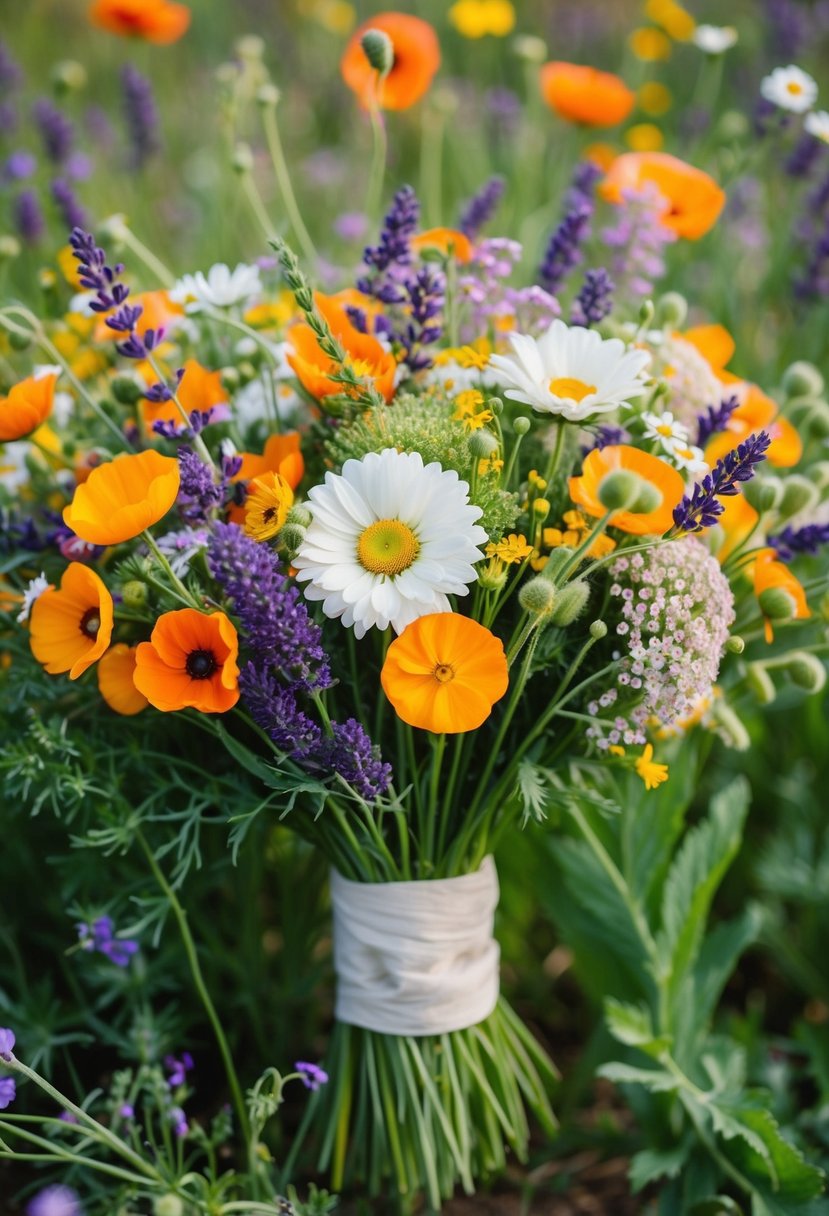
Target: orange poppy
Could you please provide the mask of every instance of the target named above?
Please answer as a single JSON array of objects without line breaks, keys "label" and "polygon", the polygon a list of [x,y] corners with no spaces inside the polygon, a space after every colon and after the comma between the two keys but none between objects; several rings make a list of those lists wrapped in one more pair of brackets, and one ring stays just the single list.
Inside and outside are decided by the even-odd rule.
[{"label": "orange poppy", "polygon": [[[149,328],[155,331],[168,329],[176,319],[184,314],[183,306],[173,302],[166,291],[158,290],[129,296],[129,306],[141,306],[142,312],[135,325],[135,333],[143,337]],[[108,340],[124,341],[126,335],[113,329],[106,324],[106,318],[118,310],[113,309],[108,313],[100,314],[94,332],[94,342],[102,342]]]},{"label": "orange poppy", "polygon": [[752,534],[759,521],[759,514],[748,502],[743,493],[718,499],[724,509],[717,519],[717,527],[721,529],[726,536],[716,555],[720,564]]},{"label": "orange poppy", "polygon": [[735,341],[727,329],[719,323],[692,327],[675,335],[693,346],[709,364],[716,377],[724,383],[737,383],[740,378],[726,368],[736,350]]},{"label": "orange poppy", "polygon": [[664,211],[661,217],[662,224],[682,238],[699,239],[713,227],[726,201],[726,194],[709,175],[665,152],[629,152],[617,157],[600,187],[600,192],[604,198],[613,203],[621,203],[625,190],[640,190],[648,183],[654,183],[664,200]]},{"label": "orange poppy", "polygon": [[142,38],[156,44],[169,44],[175,42],[186,32],[191,20],[190,10],[184,5],[163,0],[95,0],[89,11],[89,18],[92,23],[115,34]]},{"label": "orange poppy", "polygon": [[[238,472],[233,476],[232,481],[252,481],[271,473],[276,473],[286,481],[292,490],[296,489],[304,474],[304,461],[300,448],[300,436],[298,431],[271,435],[267,440],[262,454],[250,453],[238,453],[242,463]],[[228,514],[228,520],[244,528],[245,518],[245,507],[231,502]]]},{"label": "orange poppy", "polygon": [[714,463],[758,431],[765,430],[770,434],[772,441],[767,451],[767,458],[772,466],[783,468],[791,468],[800,462],[803,450],[802,440],[796,428],[780,414],[778,404],[754,384],[745,381],[743,399],[728,421],[726,430],[713,436],[706,447],[705,456],[710,465]]},{"label": "orange poppy", "polygon": [[381,675],[382,687],[398,716],[409,725],[436,733],[460,733],[476,729],[489,717],[493,705],[508,689],[508,666],[502,642],[477,621],[455,613],[437,613],[416,618],[389,646]]},{"label": "orange poppy", "polygon": [[[188,415],[194,411],[205,413],[215,406],[227,402],[227,394],[221,382],[221,373],[217,371],[209,371],[192,358],[185,361],[183,366],[184,374],[177,391],[177,396]],[[152,430],[152,424],[156,421],[169,421],[182,422],[181,415],[174,401],[155,403],[144,399],[141,405],[143,420],[148,431]]]},{"label": "orange poppy", "polygon": [[[382,109],[403,110],[415,104],[427,91],[440,65],[440,49],[437,36],[432,26],[418,17],[392,11],[377,14],[359,27],[351,37],[341,61],[341,73],[346,84],[357,96],[364,107],[369,108],[376,99]],[[392,43],[394,55],[392,68],[378,86],[378,73],[371,65],[361,45],[362,36],[372,28],[387,34]]]},{"label": "orange poppy", "polygon": [[607,475],[618,470],[627,470],[637,475],[661,494],[659,506],[648,512],[616,511],[609,521],[613,527],[634,535],[663,535],[673,524],[673,510],[685,493],[685,484],[679,472],[657,457],[628,445],[612,445],[590,451],[584,461],[581,475],[569,478],[570,498],[592,517],[603,517],[607,510],[600,500],[599,491],[602,482]]},{"label": "orange poppy", "polygon": [[440,227],[424,231],[411,238],[410,247],[416,253],[420,253],[424,250],[435,250],[447,257],[451,254],[457,263],[465,263],[471,261],[473,254],[472,245],[468,237],[462,232],[444,227]]},{"label": "orange poppy", "polygon": [[230,619],[222,612],[204,614],[195,609],[187,608],[164,613],[156,622],[149,641],[137,646],[134,685],[154,707],[166,713],[191,707],[206,713],[223,713],[233,707],[239,699],[238,678],[238,635]]},{"label": "orange poppy", "polygon": [[[388,403],[394,394],[394,384],[397,365],[393,355],[386,351],[377,339],[356,329],[344,309],[320,293],[315,293],[315,302],[318,309],[328,323],[332,333],[346,351],[346,362],[356,374],[373,379],[375,387]],[[330,373],[337,370],[337,364],[321,350],[315,334],[309,325],[301,323],[289,329],[288,339],[292,349],[286,358],[305,389],[317,399],[346,392],[345,386],[330,379]]]},{"label": "orange poppy", "polygon": [[763,596],[765,592],[779,590],[791,599],[791,613],[782,619],[805,619],[811,616],[804,589],[796,577],[783,562],[777,560],[775,550],[769,548],[758,551],[755,558],[753,577],[755,594],[758,598],[764,617],[764,628],[766,641],[770,644],[773,640],[772,616],[763,610]]},{"label": "orange poppy", "polygon": [[0,442],[17,440],[36,430],[50,414],[53,403],[57,374],[50,373],[39,377],[28,377],[11,388],[8,395],[0,398]]},{"label": "orange poppy", "polygon": [[620,152],[614,145],[604,142],[595,142],[584,148],[582,152],[583,158],[596,165],[602,172],[606,173]]},{"label": "orange poppy", "polygon": [[625,121],[635,104],[635,93],[616,75],[588,66],[553,60],[541,67],[541,90],[545,101],[559,116],[569,121],[593,127],[609,127]]},{"label": "orange poppy", "polygon": [[147,708],[149,701],[134,685],[133,678],[136,666],[136,649],[121,642],[108,649],[98,662],[97,673],[99,690],[106,704],[115,712],[124,716],[132,716]]},{"label": "orange poppy", "polygon": [[93,469],[85,481],[77,487],[72,501],[63,511],[64,522],[76,535],[93,544],[112,545],[131,539],[160,520],[172,506],[178,494],[180,478],[178,461],[151,449],[134,455],[122,455]]},{"label": "orange poppy", "polygon": [[38,597],[32,606],[30,621],[30,645],[33,654],[49,674],[69,673],[69,679],[76,679],[103,655],[109,645],[113,628],[113,600],[104,583],[94,571],[81,563],[73,562],[65,569],[59,589],[49,588]]}]

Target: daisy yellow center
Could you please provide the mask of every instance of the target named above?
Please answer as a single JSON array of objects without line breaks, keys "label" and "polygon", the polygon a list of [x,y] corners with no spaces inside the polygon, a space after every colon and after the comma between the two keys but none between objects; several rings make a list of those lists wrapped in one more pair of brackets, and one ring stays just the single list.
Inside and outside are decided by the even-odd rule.
[{"label": "daisy yellow center", "polygon": [[798,95],[803,92],[803,87],[798,81],[791,81],[785,86],[788,92],[793,95]]},{"label": "daisy yellow center", "polygon": [[455,677],[454,669],[450,664],[440,663],[433,669],[433,674],[436,680],[442,684],[447,683]]},{"label": "daisy yellow center", "polygon": [[673,433],[672,426],[669,424],[662,424],[656,427],[657,433],[663,436],[670,437]]},{"label": "daisy yellow center", "polygon": [[401,521],[393,520],[379,520],[369,526],[360,534],[357,544],[357,556],[360,563],[366,570],[372,573],[392,576],[400,574],[414,563],[419,553],[420,544],[412,529]]},{"label": "daisy yellow center", "polygon": [[576,378],[562,377],[551,379],[548,386],[549,392],[558,397],[571,399],[577,402],[581,401],[588,395],[596,392],[596,386],[588,384]]}]

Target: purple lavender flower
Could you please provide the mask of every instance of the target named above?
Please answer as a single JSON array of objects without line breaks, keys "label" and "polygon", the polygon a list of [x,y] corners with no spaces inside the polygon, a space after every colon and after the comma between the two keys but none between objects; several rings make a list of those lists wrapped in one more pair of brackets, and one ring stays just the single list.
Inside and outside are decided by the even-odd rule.
[{"label": "purple lavender flower", "polygon": [[792,177],[802,179],[810,177],[814,168],[821,158],[825,146],[824,142],[807,132],[803,132],[784,164],[785,171]]},{"label": "purple lavender flower", "polygon": [[476,240],[481,231],[493,217],[504,193],[506,184],[504,178],[494,175],[484,185],[465,205],[459,223],[459,230],[471,240]]},{"label": "purple lavender flower", "polygon": [[105,324],[115,332],[128,335],[125,341],[116,344],[117,351],[126,358],[143,359],[161,341],[163,330],[147,329],[142,337],[137,333],[136,326],[143,312],[143,306],[125,304],[131,290],[118,280],[124,269],[120,263],[112,267],[107,265],[105,252],[95,244],[94,237],[78,225],[70,234],[69,241],[74,256],[79,263],[78,274],[82,286],[95,292],[95,298],[89,306],[93,312],[106,313],[115,308],[113,315],[106,317]]},{"label": "purple lavender flower", "polygon": [[586,270],[583,284],[572,306],[570,324],[588,327],[599,322],[611,312],[613,307],[612,293],[616,287],[605,268]]},{"label": "purple lavender flower", "polygon": [[190,448],[182,445],[177,452],[180,474],[180,486],[177,500],[182,517],[190,524],[206,521],[212,511],[224,504],[225,496],[225,486],[215,481],[212,469]]},{"label": "purple lavender flower", "polygon": [[333,737],[323,739],[315,755],[311,757],[308,767],[321,769],[324,773],[335,772],[353,788],[365,801],[372,802],[388,789],[392,776],[391,765],[382,761],[378,749],[374,746],[360,723],[352,718],[343,723],[332,722]]},{"label": "purple lavender flower", "polygon": [[135,1109],[130,1103],[124,1103],[119,1108],[119,1115],[122,1119],[129,1120],[133,1119],[135,1115]]},{"label": "purple lavender flower", "polygon": [[84,114],[84,123],[86,130],[92,138],[102,149],[107,150],[112,149],[116,142],[116,135],[107,110],[102,107],[93,105],[88,107]]},{"label": "purple lavender flower", "polygon": [[301,1074],[301,1079],[304,1085],[310,1090],[315,1091],[328,1082],[329,1078],[327,1073],[319,1066],[313,1063],[298,1061],[294,1066],[297,1072]]},{"label": "purple lavender flower", "polygon": [[223,588],[242,624],[258,665],[277,669],[289,686],[310,690],[323,689],[331,685],[330,667],[321,643],[321,630],[310,618],[299,592],[280,570],[278,557],[270,547],[257,543],[234,524],[216,524],[208,553],[208,564],[211,574]]},{"label": "purple lavender flower", "polygon": [[739,491],[739,484],[748,481],[754,476],[757,464],[766,459],[766,452],[771,442],[771,437],[765,430],[752,435],[731,452],[717,462],[712,472],[695,485],[691,496],[685,495],[673,512],[674,525],[678,532],[687,533],[699,532],[716,524],[724,508],[718,498],[736,495]]},{"label": "purple lavender flower", "polygon": [[169,1112],[169,1117],[174,1126],[174,1134],[180,1139],[186,1137],[189,1131],[189,1125],[184,1111],[179,1107],[172,1107]]},{"label": "purple lavender flower", "polygon": [[293,759],[300,761],[318,747],[322,736],[320,728],[300,709],[293,691],[278,683],[277,678],[265,669],[248,662],[240,671],[239,682],[240,693],[253,720],[268,736],[280,750]]},{"label": "purple lavender flower", "polygon": [[24,76],[21,68],[13,58],[6,43],[0,39],[0,93],[10,93],[22,84]]},{"label": "purple lavender flower", "polygon": [[16,1041],[15,1033],[10,1028],[0,1028],[0,1060],[9,1061]]},{"label": "purple lavender flower", "polygon": [[10,1077],[2,1076],[0,1079],[0,1110],[4,1110],[15,1100],[16,1094],[16,1085],[14,1080]]},{"label": "purple lavender flower", "polygon": [[521,101],[516,93],[508,88],[497,86],[486,90],[484,97],[485,114],[488,120],[488,126],[494,139],[508,139],[514,136],[521,116]]},{"label": "purple lavender flower", "polygon": [[131,146],[130,157],[130,168],[137,170],[142,169],[148,160],[160,147],[158,114],[149,80],[130,64],[125,64],[121,72],[121,84],[123,96],[123,109]]},{"label": "purple lavender flower", "polygon": [[93,921],[90,926],[81,921],[77,926],[80,943],[84,950],[100,952],[116,965],[120,967],[128,966],[131,958],[139,949],[138,942],[127,939],[115,938],[114,933],[114,921],[108,916],[102,916]]},{"label": "purple lavender flower", "polygon": [[69,154],[74,138],[74,129],[69,119],[46,98],[40,98],[33,105],[32,114],[39,131],[47,157],[56,164],[62,163]]},{"label": "purple lavender flower", "polygon": [[45,222],[37,195],[33,190],[25,190],[20,192],[14,201],[13,208],[14,223],[18,233],[26,244],[36,244],[42,236],[45,230]]},{"label": "purple lavender flower", "polygon": [[2,168],[2,181],[9,182],[25,180],[33,175],[37,168],[37,160],[32,154],[24,150],[13,151],[7,158]]},{"label": "purple lavender flower", "polygon": [[333,225],[335,233],[345,241],[354,241],[362,239],[365,235],[368,224],[368,218],[363,212],[348,211],[342,213],[335,218]]},{"label": "purple lavender flower", "polygon": [[794,283],[795,296],[804,301],[818,298],[825,298],[829,293],[829,217],[824,222],[824,229],[814,243],[805,269]]},{"label": "purple lavender flower", "polygon": [[736,395],[732,395],[716,405],[709,405],[703,414],[698,416],[698,431],[696,441],[697,446],[704,448],[712,435],[725,430],[732,415],[739,406],[739,400]]},{"label": "purple lavender flower", "polygon": [[788,525],[777,534],[768,537],[768,542],[776,551],[779,558],[785,562],[790,561],[798,554],[816,555],[821,546],[829,543],[829,523],[818,523],[797,527]]},{"label": "purple lavender flower", "polygon": [[809,35],[809,22],[806,9],[792,0],[765,0],[768,44],[776,62],[796,61]]},{"label": "purple lavender flower", "polygon": [[58,208],[64,225],[68,228],[83,227],[86,222],[86,216],[83,208],[78,201],[68,181],[62,178],[55,178],[51,184],[51,191],[52,197]]},{"label": "purple lavender flower", "polygon": [[446,279],[442,271],[428,263],[418,271],[407,286],[410,307],[409,318],[400,336],[405,352],[405,361],[412,372],[431,367],[433,360],[423,349],[439,340],[443,330],[441,318],[445,302]]},{"label": "purple lavender flower", "polygon": [[28,1216],[82,1216],[79,1198],[76,1192],[70,1188],[62,1185],[54,1185],[46,1188],[37,1194],[29,1204],[26,1210]]},{"label": "purple lavender flower", "polygon": [[183,1052],[180,1059],[170,1055],[164,1056],[164,1066],[168,1073],[167,1081],[169,1088],[174,1089],[185,1084],[187,1072],[192,1071],[194,1067],[193,1057],[187,1052]]},{"label": "purple lavender flower", "polygon": [[91,158],[86,154],[82,152],[71,153],[63,167],[66,178],[71,181],[85,181],[91,176],[94,167]]},{"label": "purple lavender flower", "polygon": [[357,288],[366,294],[374,296],[386,304],[403,303],[405,299],[405,285],[411,276],[412,253],[409,241],[416,231],[419,219],[420,207],[415,191],[411,186],[405,185],[395,195],[391,207],[385,217],[378,245],[364,249],[363,262],[369,269],[369,274],[358,279]]},{"label": "purple lavender flower", "polygon": [[571,184],[564,201],[565,213],[560,223],[551,236],[543,259],[538,271],[538,281],[550,294],[554,293],[572,269],[584,259],[581,247],[590,234],[590,224],[594,210],[593,190],[601,174],[593,162],[581,161],[575,168]]},{"label": "purple lavender flower", "polygon": [[623,428],[612,424],[603,424],[597,427],[592,448],[585,450],[601,450],[605,447],[628,443],[631,435]]}]

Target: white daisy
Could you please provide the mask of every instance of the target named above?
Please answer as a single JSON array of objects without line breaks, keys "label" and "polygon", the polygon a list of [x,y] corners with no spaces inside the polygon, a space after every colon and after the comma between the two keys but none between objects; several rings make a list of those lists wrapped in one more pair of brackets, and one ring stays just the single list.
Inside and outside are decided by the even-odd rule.
[{"label": "white daisy", "polygon": [[212,265],[206,276],[200,271],[193,275],[185,275],[177,281],[169,293],[171,301],[184,305],[187,312],[194,313],[206,305],[218,308],[230,307],[247,301],[262,292],[258,267],[244,264],[237,265],[232,272],[225,263]]},{"label": "white daisy", "polygon": [[691,39],[697,47],[707,54],[714,55],[720,55],[735,45],[738,39],[738,31],[732,26],[719,27],[707,24],[701,24],[696,27]]},{"label": "white daisy", "polygon": [[360,638],[373,626],[383,630],[391,624],[397,634],[421,615],[451,611],[448,594],[465,595],[477,576],[473,565],[485,556],[477,546],[487,540],[486,531],[475,523],[483,512],[469,503],[469,487],[453,470],[444,470],[437,462],[425,466],[419,453],[402,453],[390,448],[345,462],[341,474],[326,473],[325,482],[310,489],[307,502],[313,518],[293,564],[308,599],[322,602],[324,615],[340,620]]},{"label": "white daisy", "polygon": [[793,112],[802,113],[811,109],[818,96],[818,86],[814,79],[797,66],[791,65],[787,67],[778,67],[768,76],[763,79],[760,86],[761,95],[767,100],[782,108]]},{"label": "white daisy", "polygon": [[671,444],[676,441],[687,442],[689,435],[687,427],[676,419],[670,411],[665,411],[661,414],[646,412],[642,414],[642,420],[645,426],[645,438],[659,440],[666,449],[670,449]]},{"label": "white daisy", "polygon": [[631,398],[640,396],[646,389],[645,376],[651,357],[648,351],[627,348],[620,339],[604,339],[594,330],[568,325],[556,318],[539,340],[519,333],[509,336],[516,357],[493,355],[490,360],[506,397],[532,406],[540,412],[560,416],[566,421],[581,422],[596,415],[614,411]]},{"label": "white daisy", "polygon": [[825,110],[811,112],[807,114],[804,120],[804,129],[811,135],[829,145],[829,113]]},{"label": "white daisy", "polygon": [[32,606],[36,601],[51,585],[42,572],[41,575],[31,579],[23,593],[23,601],[21,609],[16,618],[19,623],[28,621]]},{"label": "white daisy", "polygon": [[678,468],[697,476],[706,474],[710,471],[701,448],[690,444],[685,440],[677,440],[671,444],[666,446],[666,450]]}]

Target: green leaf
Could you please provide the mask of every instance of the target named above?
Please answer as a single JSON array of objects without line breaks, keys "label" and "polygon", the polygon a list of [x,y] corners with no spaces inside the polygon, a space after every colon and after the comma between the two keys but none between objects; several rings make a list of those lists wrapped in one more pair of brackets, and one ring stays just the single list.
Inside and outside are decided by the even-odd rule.
[{"label": "green leaf", "polygon": [[597,1075],[601,1076],[611,1081],[615,1084],[640,1084],[653,1093],[673,1092],[680,1088],[681,1082],[671,1074],[661,1069],[651,1069],[641,1068],[620,1062],[611,1062],[601,1066],[597,1071]]},{"label": "green leaf", "polygon": [[684,974],[697,957],[711,901],[740,844],[742,827],[748,805],[749,787],[745,779],[737,779],[713,799],[709,817],[687,834],[665,880],[662,910],[662,928],[657,938],[657,945],[663,969],[671,975],[671,989],[675,993]]},{"label": "green leaf", "polygon": [[730,1196],[716,1195],[702,1200],[694,1204],[689,1211],[689,1216],[743,1216],[743,1210]]},{"label": "green leaf", "polygon": [[631,1160],[629,1175],[632,1191],[636,1193],[658,1178],[676,1178],[688,1159],[692,1142],[687,1138],[668,1149],[646,1149],[636,1153]]},{"label": "green leaf", "polygon": [[670,1046],[671,1041],[669,1037],[655,1035],[649,1010],[645,1006],[625,1004],[612,998],[607,998],[604,1008],[606,1021],[613,1036],[621,1042],[629,1046],[636,1047],[654,1056],[658,1056]]},{"label": "green leaf", "polygon": [[766,1179],[771,1191],[769,1198],[772,1204],[785,1200],[796,1203],[805,1203],[821,1194],[824,1188],[825,1178],[823,1171],[807,1162],[801,1152],[783,1136],[777,1123],[767,1108],[747,1103],[737,1105],[709,1104],[713,1126],[720,1135],[734,1144],[743,1167],[748,1173]]},{"label": "green leaf", "polygon": [[524,826],[532,818],[542,823],[547,817],[547,808],[550,798],[550,792],[546,782],[544,770],[524,758],[519,764],[515,791],[521,799]]},{"label": "green leaf", "polygon": [[740,1117],[740,1107],[731,1108],[711,1103],[708,1108],[714,1130],[723,1138],[728,1140],[740,1137],[765,1161],[769,1163],[772,1169],[770,1152],[763,1139],[749,1126]]}]

